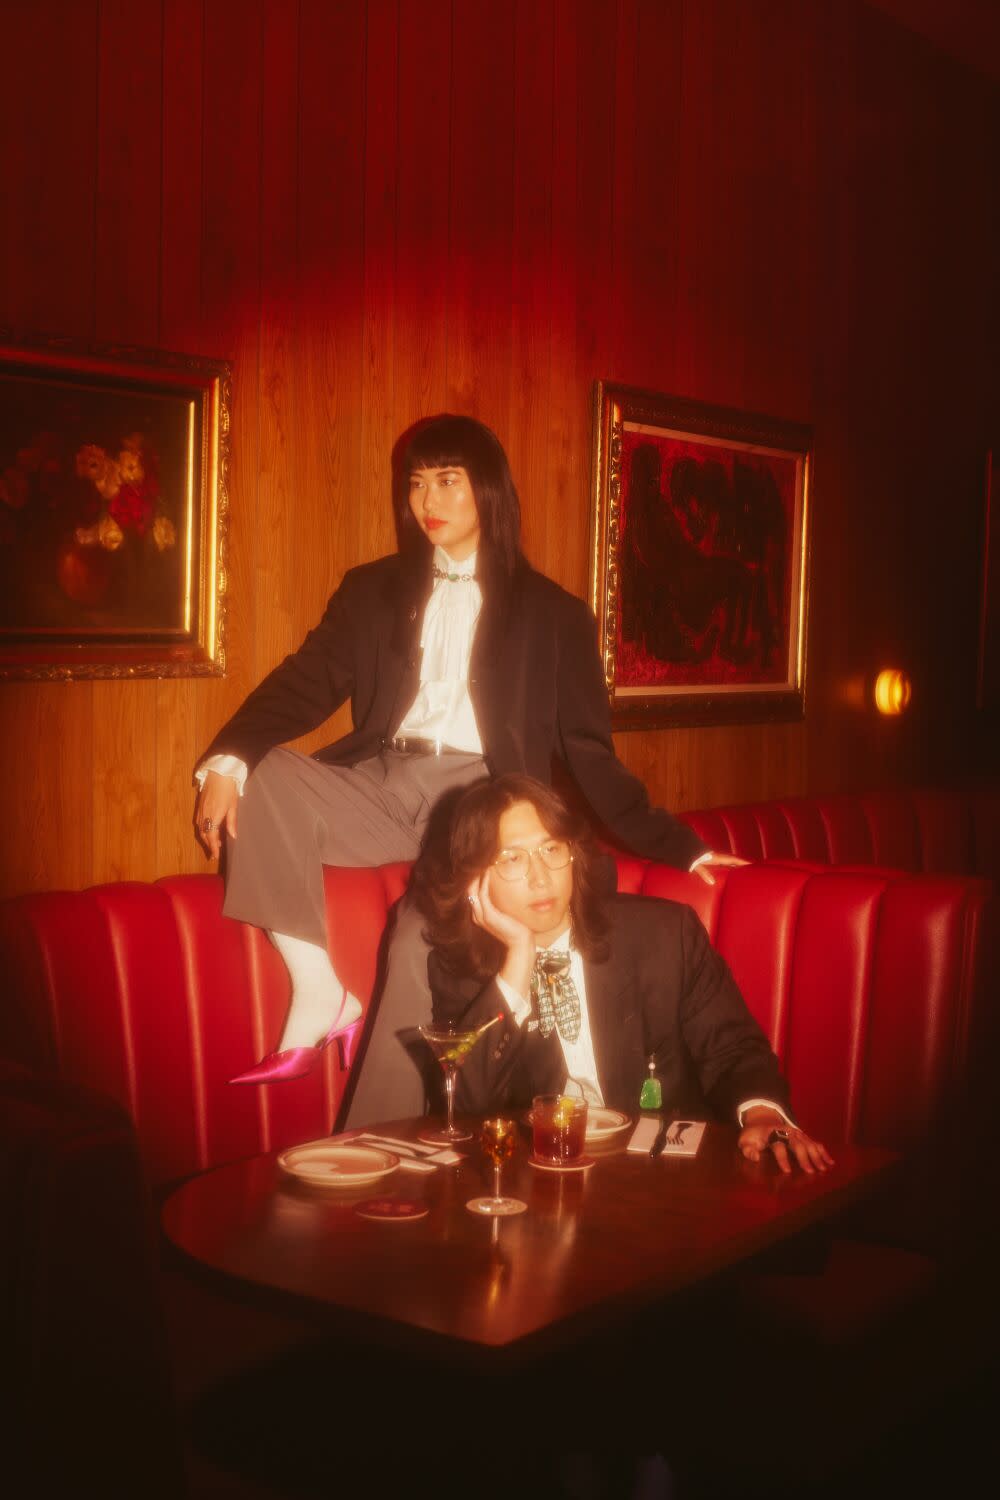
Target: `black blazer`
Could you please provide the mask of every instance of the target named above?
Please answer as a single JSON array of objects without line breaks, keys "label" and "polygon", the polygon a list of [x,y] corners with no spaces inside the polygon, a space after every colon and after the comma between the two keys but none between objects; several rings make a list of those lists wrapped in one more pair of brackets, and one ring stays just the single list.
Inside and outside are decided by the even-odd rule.
[{"label": "black blazer", "polygon": [[[469,688],[489,773],[523,772],[550,783],[553,755],[560,755],[592,811],[614,837],[637,854],[685,869],[706,848],[693,832],[662,809],[651,806],[643,783],[624,768],[613,750],[607,694],[600,665],[593,614],[583,602],[526,565],[518,569],[505,610],[486,591],[470,662]],[[329,602],[322,620],[298,649],[263,679],[203,754],[232,753],[252,769],[267,751],[318,727],[350,696],[354,731],[317,752],[317,760],[351,766],[377,753],[397,730],[419,688],[420,628],[432,581],[430,552],[415,559],[394,554],[349,571]]]},{"label": "black blazer", "polygon": [[[679,903],[641,896],[616,896],[610,900],[610,954],[604,963],[585,963],[587,1004],[600,1085],[607,1106],[634,1113],[651,1056],[662,1088],[664,1110],[679,1115],[735,1121],[737,1108],[750,1098],[764,1098],[788,1108],[788,1089],[766,1037],[750,1013],[725,962],[710,943],[705,929],[692,909]],[[428,960],[434,1019],[481,1024],[499,1012],[504,1018],[473,1047],[457,1077],[456,1100],[460,1108],[474,1114],[528,1107],[536,1092],[560,1092],[566,1080],[565,1064],[556,1032],[546,1038],[516,1025],[496,983],[457,978],[446,970],[434,949]]]}]

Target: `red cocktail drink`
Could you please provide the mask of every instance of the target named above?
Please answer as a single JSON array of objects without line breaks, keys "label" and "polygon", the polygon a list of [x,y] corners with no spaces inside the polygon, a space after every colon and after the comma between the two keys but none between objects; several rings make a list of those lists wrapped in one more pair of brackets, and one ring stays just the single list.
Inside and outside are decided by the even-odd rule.
[{"label": "red cocktail drink", "polygon": [[562,1095],[545,1095],[535,1097],[532,1108],[533,1153],[541,1161],[566,1164],[580,1159],[584,1153],[588,1106],[584,1099]]}]

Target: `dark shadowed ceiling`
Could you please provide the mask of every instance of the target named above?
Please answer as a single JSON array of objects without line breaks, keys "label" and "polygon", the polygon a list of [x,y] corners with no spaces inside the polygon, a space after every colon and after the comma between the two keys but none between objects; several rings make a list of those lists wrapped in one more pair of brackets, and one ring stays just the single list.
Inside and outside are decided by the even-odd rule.
[{"label": "dark shadowed ceiling", "polygon": [[1000,0],[866,0],[869,4],[926,38],[938,49],[972,68],[1000,81]]}]

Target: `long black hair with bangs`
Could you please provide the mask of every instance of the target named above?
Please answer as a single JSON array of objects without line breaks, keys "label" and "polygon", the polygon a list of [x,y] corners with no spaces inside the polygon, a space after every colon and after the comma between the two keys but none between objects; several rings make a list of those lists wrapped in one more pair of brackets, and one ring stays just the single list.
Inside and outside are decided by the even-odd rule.
[{"label": "long black hair with bangs", "polygon": [[420,420],[401,435],[393,449],[393,500],[399,548],[403,554],[423,556],[430,547],[409,507],[409,481],[415,469],[464,467],[473,489],[481,532],[476,571],[485,592],[506,596],[519,570],[526,565],[520,546],[521,515],[519,498],[505,450],[494,432],[484,424],[468,416],[445,413]]}]

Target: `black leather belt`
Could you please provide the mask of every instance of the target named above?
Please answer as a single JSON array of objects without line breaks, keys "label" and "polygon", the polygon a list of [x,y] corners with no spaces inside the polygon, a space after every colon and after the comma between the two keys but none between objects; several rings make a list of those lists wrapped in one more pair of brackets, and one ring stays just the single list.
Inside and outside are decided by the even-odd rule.
[{"label": "black leather belt", "polygon": [[390,740],[384,741],[384,747],[398,754],[413,755],[439,755],[449,753],[456,753],[449,747],[434,739],[412,736],[396,736]]}]

